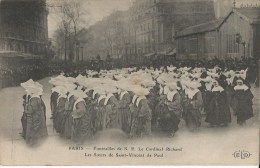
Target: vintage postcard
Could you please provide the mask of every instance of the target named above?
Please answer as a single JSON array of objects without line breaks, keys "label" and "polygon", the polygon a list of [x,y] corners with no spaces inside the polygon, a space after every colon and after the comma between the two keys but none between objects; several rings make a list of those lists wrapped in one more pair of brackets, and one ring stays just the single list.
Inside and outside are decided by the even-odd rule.
[{"label": "vintage postcard", "polygon": [[252,166],[259,165],[259,156],[260,68],[260,0],[255,0],[0,0],[0,151],[0,165],[7,166],[109,166],[157,165],[242,166]]}]

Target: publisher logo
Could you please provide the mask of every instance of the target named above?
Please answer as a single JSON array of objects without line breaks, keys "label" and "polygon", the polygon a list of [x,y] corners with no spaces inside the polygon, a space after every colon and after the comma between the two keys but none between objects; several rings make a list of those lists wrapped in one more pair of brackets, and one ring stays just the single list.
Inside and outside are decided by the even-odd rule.
[{"label": "publisher logo", "polygon": [[235,151],[232,155],[235,157],[233,158],[243,159],[247,159],[251,157],[249,156],[253,155],[249,152],[244,150],[237,150],[239,151]]}]

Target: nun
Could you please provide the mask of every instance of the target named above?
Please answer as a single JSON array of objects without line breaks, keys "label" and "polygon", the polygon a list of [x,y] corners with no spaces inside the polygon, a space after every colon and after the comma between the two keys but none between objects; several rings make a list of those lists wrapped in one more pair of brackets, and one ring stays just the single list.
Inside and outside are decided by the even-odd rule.
[{"label": "nun", "polygon": [[149,93],[149,90],[144,88],[140,87],[137,86],[134,90],[134,92],[137,98],[135,104],[137,108],[137,113],[135,117],[135,129],[131,130],[131,135],[134,135],[138,137],[149,136],[151,136],[151,126],[152,112],[150,108],[148,103],[149,103],[146,97]]},{"label": "nun", "polygon": [[231,124],[231,115],[227,98],[227,95],[223,87],[220,86],[218,81],[214,79],[213,83],[212,96],[209,103],[209,110],[206,116],[205,122],[209,123],[209,128],[213,127],[217,127],[219,126],[226,127],[230,122]]},{"label": "nun", "polygon": [[234,105],[234,114],[237,118],[237,123],[241,126],[245,125],[247,120],[253,117],[253,107],[252,109],[253,101],[252,102],[253,98],[254,97],[251,91],[247,85],[243,83],[245,82],[241,78],[236,81],[237,84],[234,88],[234,93],[232,97],[233,101],[235,102]]},{"label": "nun", "polygon": [[27,144],[31,146],[34,146],[38,144],[48,136],[46,122],[46,110],[45,105],[42,99],[41,98],[43,91],[42,87],[37,83],[33,84],[30,84],[26,89],[30,92],[31,96],[28,102],[27,109],[25,112],[26,114],[26,121],[27,119],[26,126],[26,134],[25,139]]},{"label": "nun", "polygon": [[65,104],[66,104],[67,96],[67,88],[64,86],[57,86],[55,89],[59,95],[57,100],[57,104],[56,111],[54,118],[54,127],[57,133],[61,134],[62,136],[64,133],[64,126],[62,121],[64,120]]},{"label": "nun", "polygon": [[85,140],[88,140],[92,138],[93,136],[93,134],[91,122],[91,115],[89,111],[87,109],[86,104],[84,98],[88,97],[87,96],[82,90],[76,90],[74,91],[73,92],[73,97],[75,102],[73,106],[72,118],[73,118],[72,130],[72,134],[71,137],[72,141],[80,144],[84,143]]},{"label": "nun", "polygon": [[73,91],[75,90],[76,86],[76,85],[69,83],[65,85],[70,88],[69,89],[69,90],[67,98],[65,105],[65,110],[63,118],[62,125],[64,125],[64,134],[61,135],[66,139],[71,139],[72,129],[73,120],[72,116],[73,106],[75,102],[75,97],[74,99]]},{"label": "nun", "polygon": [[177,82],[172,82],[167,84],[169,90],[167,94],[167,98],[165,104],[166,104],[168,109],[167,112],[168,112],[164,118],[164,120],[162,121],[166,130],[170,132],[170,136],[174,136],[175,134],[178,130],[179,129],[178,126],[179,125],[182,113],[181,98],[181,97],[178,91],[181,88],[177,87]]},{"label": "nun", "polygon": [[21,83],[21,86],[25,89],[26,93],[23,97],[23,110],[24,108],[23,114],[21,119],[22,127],[22,133],[20,133],[23,138],[25,139],[26,135],[27,123],[27,119],[26,112],[28,109],[28,104],[31,97],[31,93],[30,92],[27,88],[31,85],[34,85],[34,81],[31,79],[23,83]]},{"label": "nun", "polygon": [[188,97],[188,101],[187,108],[185,112],[184,119],[186,123],[186,125],[189,129],[191,131],[196,131],[201,125],[201,114],[200,112],[203,107],[203,101],[201,92],[198,88],[200,87],[200,84],[198,82],[192,81],[194,82],[190,82],[189,87],[186,93]]},{"label": "nun", "polygon": [[106,97],[104,104],[106,113],[106,128],[122,128],[122,123],[121,119],[122,119],[121,111],[118,110],[119,104],[118,100],[113,93],[116,93],[117,91],[117,89],[115,87],[114,89],[110,90]]},{"label": "nun", "polygon": [[131,92],[133,95],[131,102],[131,105],[130,103],[129,108],[131,113],[130,124],[130,129],[129,138],[132,138],[137,137],[138,133],[137,134],[138,126],[138,107],[136,106],[136,102],[138,97],[134,94],[135,93],[131,91]]},{"label": "nun", "polygon": [[131,99],[132,97],[128,91],[127,86],[125,86],[122,84],[117,87],[120,87],[119,92],[119,98],[118,109],[121,114],[122,119],[122,129],[126,134],[130,133],[130,126],[131,114],[129,107],[129,106],[131,103]]}]

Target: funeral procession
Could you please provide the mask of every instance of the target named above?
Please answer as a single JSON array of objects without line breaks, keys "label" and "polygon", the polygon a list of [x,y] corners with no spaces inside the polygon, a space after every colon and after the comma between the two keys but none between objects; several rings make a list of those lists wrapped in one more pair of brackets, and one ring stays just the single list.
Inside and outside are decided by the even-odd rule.
[{"label": "funeral procession", "polygon": [[[231,148],[235,145],[258,144],[257,135],[259,131],[259,118],[260,92],[259,87],[260,69],[260,1],[256,0],[111,0],[0,0],[0,111],[1,117],[0,128],[1,148],[5,146],[17,150],[10,155],[18,157],[18,149],[24,150],[50,148],[56,149],[61,146],[95,146],[94,150],[108,143],[116,144],[154,144],[149,149],[159,149],[161,144],[177,144],[187,151],[191,148],[198,151],[200,145],[215,151]],[[246,148],[239,148],[235,150],[249,150]]]}]

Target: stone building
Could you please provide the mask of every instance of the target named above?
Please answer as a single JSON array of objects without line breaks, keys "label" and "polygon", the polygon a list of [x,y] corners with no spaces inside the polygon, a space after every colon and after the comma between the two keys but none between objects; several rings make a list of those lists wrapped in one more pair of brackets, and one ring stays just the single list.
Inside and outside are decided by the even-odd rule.
[{"label": "stone building", "polygon": [[46,7],[46,0],[1,0],[0,3],[0,57],[11,57],[15,56],[26,57],[33,57],[42,58],[46,53],[48,42],[48,28],[47,21],[48,11]]},{"label": "stone building", "polygon": [[172,51],[176,48],[173,36],[179,31],[185,28],[196,24],[210,21],[215,19],[214,4],[214,0],[135,0],[129,10],[125,11],[117,11],[113,13],[99,22],[89,28],[89,32],[94,36],[86,48],[86,53],[90,53],[88,57],[92,58],[99,54],[103,60],[108,54],[114,58],[122,58],[125,62],[130,63],[142,62],[147,56],[156,55],[163,55]]},{"label": "stone building", "polygon": [[154,54],[158,55],[162,54],[163,55],[175,49],[175,43],[172,37],[179,31],[185,28],[199,23],[203,23],[215,19],[214,4],[214,0],[136,0],[133,5],[130,9],[130,24],[131,22],[130,31],[130,51],[131,55],[135,55],[134,60],[139,59],[143,59],[142,55],[143,56],[149,56]]}]

